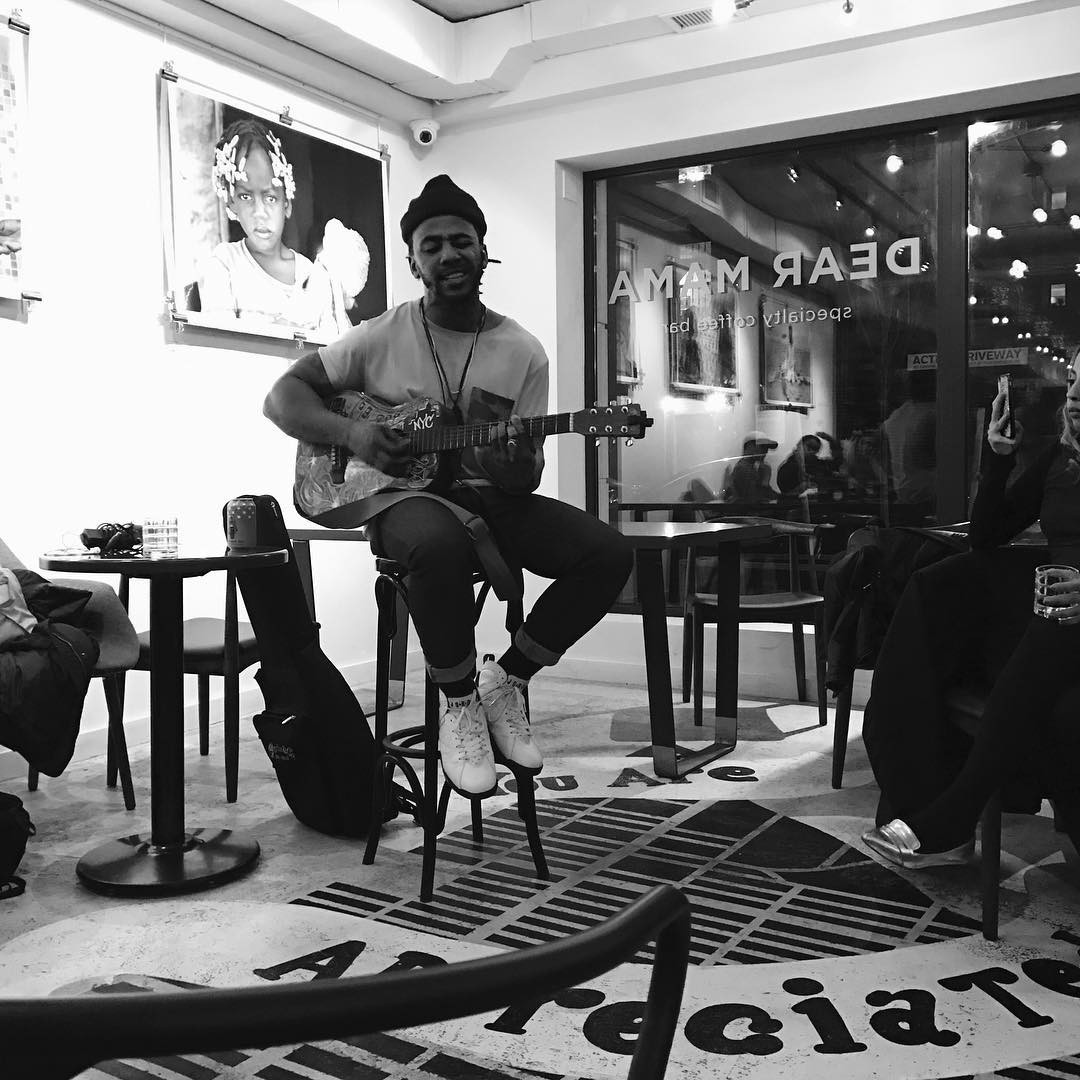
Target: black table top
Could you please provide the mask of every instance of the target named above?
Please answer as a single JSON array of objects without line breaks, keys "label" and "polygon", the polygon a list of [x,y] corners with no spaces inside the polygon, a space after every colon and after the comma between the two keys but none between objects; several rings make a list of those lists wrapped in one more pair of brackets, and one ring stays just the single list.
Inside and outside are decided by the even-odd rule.
[{"label": "black table top", "polygon": [[45,570],[93,574],[124,574],[131,577],[198,576],[219,569],[242,569],[281,565],[288,561],[288,552],[285,548],[265,549],[196,554],[182,550],[178,556],[154,559],[146,556],[104,557],[92,553],[43,555],[39,558],[39,566]]}]

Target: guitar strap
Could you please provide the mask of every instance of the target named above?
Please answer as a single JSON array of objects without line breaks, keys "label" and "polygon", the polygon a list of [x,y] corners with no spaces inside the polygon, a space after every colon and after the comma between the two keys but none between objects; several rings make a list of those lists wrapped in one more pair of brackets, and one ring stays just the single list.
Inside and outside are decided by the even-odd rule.
[{"label": "guitar strap", "polygon": [[496,596],[503,601],[521,597],[522,587],[519,575],[514,574],[499,551],[484,519],[453,502],[429,491],[421,490],[386,490],[375,494],[357,502],[333,508],[314,515],[307,515],[311,521],[328,528],[358,528],[389,507],[406,498],[425,498],[434,500],[446,506],[459,520],[471,539],[484,572]]}]

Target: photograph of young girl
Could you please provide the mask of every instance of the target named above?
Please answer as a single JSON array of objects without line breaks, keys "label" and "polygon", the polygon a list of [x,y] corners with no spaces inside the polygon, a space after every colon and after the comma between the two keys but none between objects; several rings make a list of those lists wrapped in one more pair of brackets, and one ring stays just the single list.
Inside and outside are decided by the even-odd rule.
[{"label": "photograph of young girl", "polygon": [[174,304],[191,323],[234,331],[328,343],[362,320],[387,307],[383,207],[383,168],[381,159],[257,116],[222,101],[193,92],[174,82],[164,82],[162,117],[163,168],[172,204],[172,234],[164,239]]}]

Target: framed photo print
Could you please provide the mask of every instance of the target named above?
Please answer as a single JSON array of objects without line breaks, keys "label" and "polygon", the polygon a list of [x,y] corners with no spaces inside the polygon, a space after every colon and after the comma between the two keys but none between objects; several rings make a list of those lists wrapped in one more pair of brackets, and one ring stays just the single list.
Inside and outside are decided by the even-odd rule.
[{"label": "framed photo print", "polygon": [[759,321],[761,329],[761,380],[764,404],[808,408],[814,406],[814,391],[810,326],[793,318],[802,309],[793,310],[785,299],[762,294]]},{"label": "framed photo print", "polygon": [[[641,371],[635,322],[635,305],[627,296],[618,296],[612,306],[612,317],[614,352],[614,368],[616,382],[623,385],[636,385],[641,383]],[[616,271],[626,271],[631,281],[635,280],[637,243],[628,239],[616,239]]]},{"label": "framed photo print", "polygon": [[703,285],[691,288],[684,284],[689,267],[674,262],[672,297],[668,301],[668,341],[669,381],[672,389],[685,395],[704,395],[719,391],[737,389],[735,332],[736,312],[735,294],[731,291],[717,294]]},{"label": "framed photo print", "polygon": [[388,301],[386,262],[386,163],[378,151],[304,129],[302,124],[251,111],[226,98],[163,74],[160,81],[159,134],[166,275],[174,316],[194,324],[224,330],[326,344],[354,325],[387,309]]},{"label": "framed photo print", "polygon": [[20,300],[23,290],[21,282],[23,253],[23,210],[22,171],[27,124],[27,85],[29,35],[18,28],[14,18],[10,24],[7,20],[0,22],[0,297]]}]

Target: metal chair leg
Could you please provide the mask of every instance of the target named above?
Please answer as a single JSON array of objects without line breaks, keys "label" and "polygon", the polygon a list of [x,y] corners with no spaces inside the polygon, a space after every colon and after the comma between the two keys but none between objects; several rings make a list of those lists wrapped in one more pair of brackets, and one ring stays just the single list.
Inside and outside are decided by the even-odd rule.
[{"label": "metal chair leg", "polygon": [[985,940],[998,941],[999,921],[999,890],[1001,839],[1001,800],[999,792],[995,792],[986,805],[981,816],[981,877],[982,899],[982,932]]},{"label": "metal chair leg", "polygon": [[536,814],[535,800],[532,776],[526,773],[515,773],[517,781],[518,809],[519,816],[524,825],[536,871],[537,877],[542,880],[549,880],[550,876],[544,851],[542,846]]},{"label": "metal chair leg", "polygon": [[826,726],[828,721],[827,709],[826,666],[826,650],[824,638],[824,621],[823,610],[820,606],[815,614],[814,631],[815,665],[816,674],[819,726]]},{"label": "metal chair leg", "polygon": [[123,705],[122,684],[117,676],[111,675],[103,677],[102,684],[107,706],[108,718],[108,734],[110,755],[120,778],[125,807],[129,812],[135,808],[135,798],[123,722]]},{"label": "metal chair leg", "polygon": [[832,764],[832,788],[841,789],[845,763],[853,688],[853,679],[842,688],[837,697],[834,724]]},{"label": "metal chair leg", "polygon": [[805,644],[802,625],[794,621],[791,626],[796,680],[797,698],[800,702],[805,702],[807,698],[807,690]]}]

